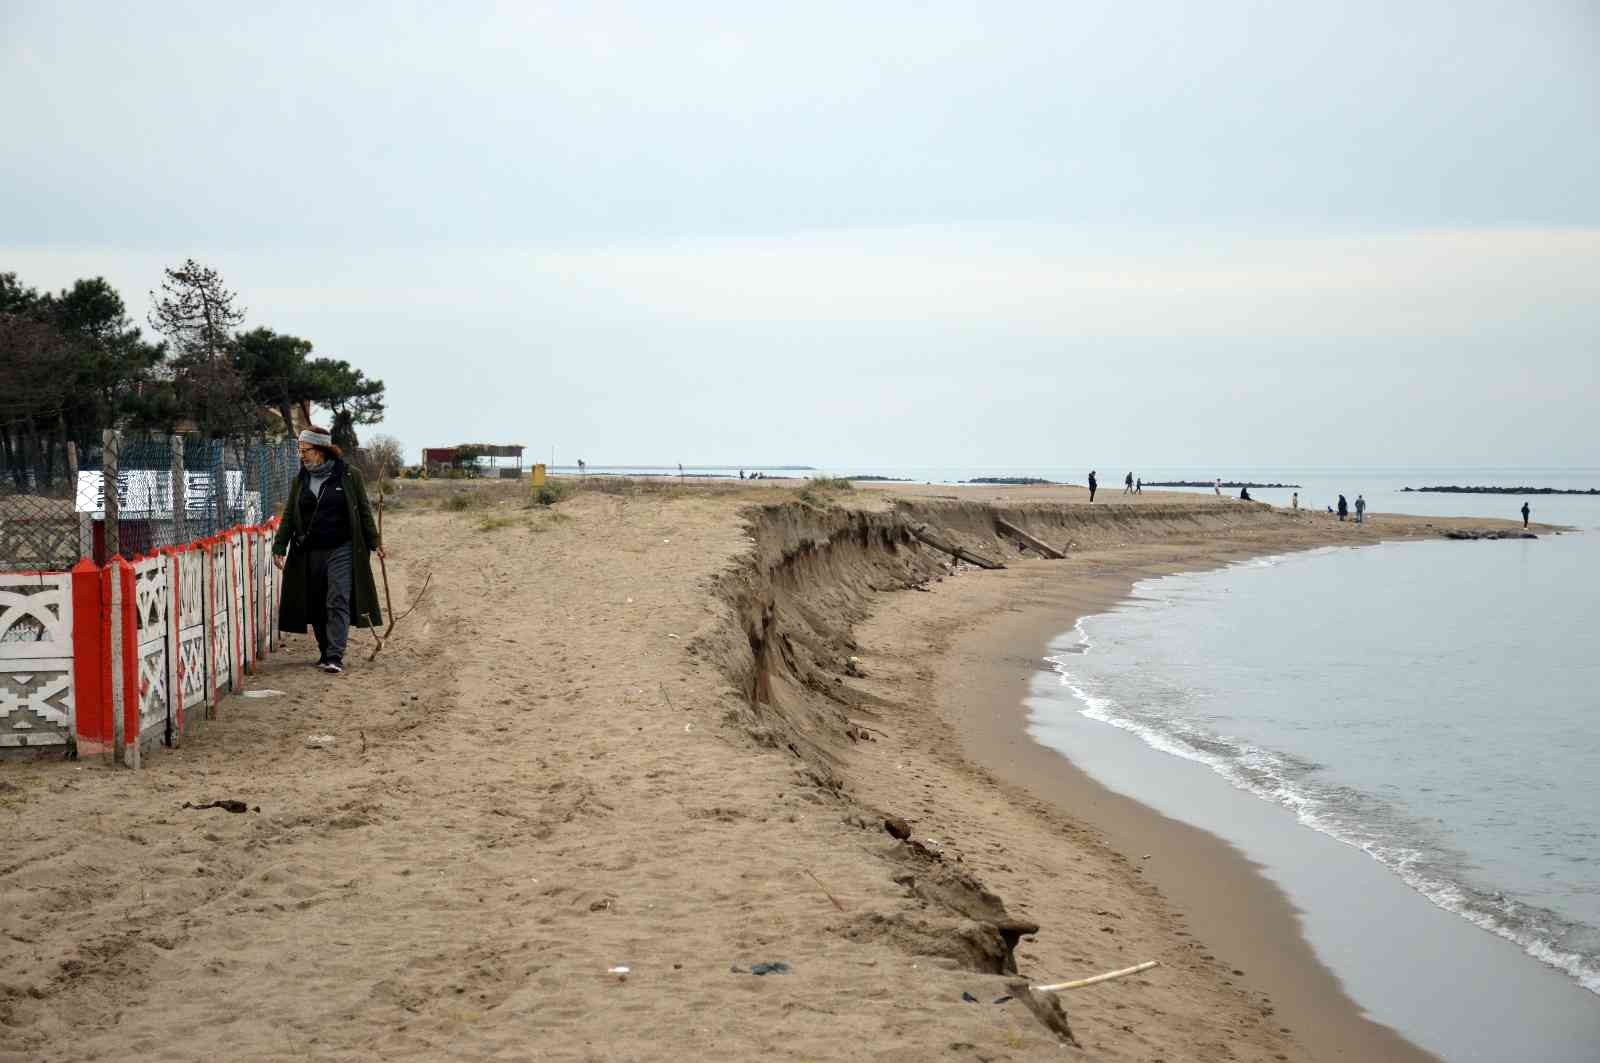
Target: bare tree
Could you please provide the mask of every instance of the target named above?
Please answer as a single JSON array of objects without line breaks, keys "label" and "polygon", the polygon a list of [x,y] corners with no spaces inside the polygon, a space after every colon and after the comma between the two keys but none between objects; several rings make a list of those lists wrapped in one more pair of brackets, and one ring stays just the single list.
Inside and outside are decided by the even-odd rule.
[{"label": "bare tree", "polygon": [[390,478],[397,476],[404,465],[404,447],[394,435],[375,435],[367,444],[366,451],[378,474],[383,477]]},{"label": "bare tree", "polygon": [[214,363],[229,353],[233,341],[232,333],[244,320],[245,308],[236,306],[236,293],[226,288],[220,274],[190,258],[177,268],[165,268],[160,297],[151,291],[152,308],[147,319],[151,327],[167,339],[179,366]]},{"label": "bare tree", "polygon": [[183,407],[193,415],[198,428],[206,438],[242,436],[259,432],[260,414],[243,374],[233,363],[234,329],[244,321],[244,309],[236,305],[237,294],[227,289],[219,273],[189,258],[180,267],[165,269],[160,296],[151,291],[152,308],[148,318],[150,326],[166,338],[173,354],[173,381]]}]

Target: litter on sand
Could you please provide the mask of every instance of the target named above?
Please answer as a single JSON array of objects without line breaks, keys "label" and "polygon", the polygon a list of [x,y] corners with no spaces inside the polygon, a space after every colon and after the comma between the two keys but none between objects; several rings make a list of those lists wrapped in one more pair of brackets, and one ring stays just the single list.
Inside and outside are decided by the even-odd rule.
[{"label": "litter on sand", "polygon": [[307,748],[320,749],[326,750],[331,748],[335,745],[337,740],[335,736],[325,734],[323,735],[310,735],[305,738],[304,743]]},{"label": "litter on sand", "polygon": [[[204,803],[196,803],[186,802],[181,806],[185,809],[192,809],[199,810],[217,808],[235,814],[241,814],[252,810],[244,801],[232,799],[222,799]],[[253,811],[260,812],[259,805]]]},{"label": "litter on sand", "polygon": [[783,974],[790,973],[791,969],[787,963],[780,961],[753,964],[750,969],[750,974],[760,976],[770,974]]},{"label": "litter on sand", "polygon": [[274,697],[283,695],[283,691],[263,688],[247,690],[242,692],[244,697],[253,699]]}]

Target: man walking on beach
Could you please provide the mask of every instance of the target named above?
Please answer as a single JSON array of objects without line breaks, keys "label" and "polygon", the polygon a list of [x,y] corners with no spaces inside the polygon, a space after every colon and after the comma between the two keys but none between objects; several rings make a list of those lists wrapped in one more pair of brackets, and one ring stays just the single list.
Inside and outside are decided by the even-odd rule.
[{"label": "man walking on beach", "polygon": [[1214,492],[1217,496],[1221,496],[1220,483],[1220,478],[1216,478],[1214,481]]},{"label": "man walking on beach", "polygon": [[1134,493],[1134,476],[1130,470],[1125,477],[1125,494],[1129,494]]},{"label": "man walking on beach", "polygon": [[1529,525],[1529,519],[1531,511],[1529,504],[1525,501],[1521,508],[1524,529],[1527,529]]},{"label": "man walking on beach", "polygon": [[1366,508],[1366,504],[1363,496],[1359,493],[1355,503],[1356,523],[1360,524],[1364,522],[1364,513]]},{"label": "man walking on beach", "polygon": [[1346,520],[1348,509],[1347,499],[1341,493],[1338,498],[1337,509],[1338,519],[1342,522]]},{"label": "man walking on beach", "polygon": [[1091,470],[1088,476],[1088,487],[1090,495],[1090,502],[1093,503],[1097,487],[1097,479],[1095,470]]},{"label": "man walking on beach", "polygon": [[1135,486],[1135,494],[1142,493],[1142,477],[1136,479]]},{"label": "man walking on beach", "polygon": [[1291,509],[1298,512],[1298,493],[1297,491],[1292,494],[1291,503]]}]

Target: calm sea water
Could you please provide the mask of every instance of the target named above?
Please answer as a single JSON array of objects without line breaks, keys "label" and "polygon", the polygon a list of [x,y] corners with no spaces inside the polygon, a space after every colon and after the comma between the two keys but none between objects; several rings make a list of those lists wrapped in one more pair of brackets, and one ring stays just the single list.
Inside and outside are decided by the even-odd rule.
[{"label": "calm sea water", "polygon": [[[1142,582],[1130,600],[1106,614],[1086,618],[1055,642],[1050,660],[1057,677],[1032,700],[1033,735],[1127,793],[1231,839],[1264,864],[1282,863],[1292,896],[1302,908],[1358,909],[1364,899],[1307,885],[1315,875],[1272,858],[1271,829],[1235,828],[1239,807],[1186,800],[1149,763],[1134,771],[1112,764],[1120,755],[1089,729],[1098,724],[1139,738],[1152,762],[1171,757],[1202,766],[1242,796],[1270,804],[1284,823],[1346,843],[1472,933],[1493,932],[1585,992],[1534,1022],[1502,987],[1518,977],[1517,962],[1488,972],[1449,973],[1456,989],[1480,974],[1485,1004],[1452,1012],[1437,1005],[1438,971],[1396,983],[1365,977],[1360,959],[1346,955],[1340,911],[1307,911],[1313,943],[1368,1011],[1449,1058],[1502,1058],[1519,1043],[1529,1059],[1600,1060],[1600,977],[1600,530],[1600,497],[1530,496],[1535,519],[1584,529],[1535,541],[1407,543],[1293,554]],[[1378,472],[1352,470],[1334,475],[1298,477],[1303,507],[1364,492],[1378,523],[1382,512],[1512,517],[1522,497],[1403,494],[1407,483],[1524,483],[1534,486],[1600,487],[1600,470]],[[1524,979],[1520,1006],[1538,1011],[1536,980]],[[1490,1048],[1509,1028],[1514,1039]]]}]

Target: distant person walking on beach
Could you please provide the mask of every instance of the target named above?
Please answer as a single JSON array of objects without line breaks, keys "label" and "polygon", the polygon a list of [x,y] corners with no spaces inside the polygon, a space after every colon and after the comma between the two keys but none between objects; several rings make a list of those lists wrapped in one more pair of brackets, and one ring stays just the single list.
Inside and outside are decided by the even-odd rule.
[{"label": "distant person walking on beach", "polygon": [[1291,509],[1298,512],[1298,493],[1297,491],[1292,494],[1291,503]]},{"label": "distant person walking on beach", "polygon": [[1337,507],[1338,518],[1341,522],[1346,520],[1348,509],[1348,505],[1345,497],[1341,493],[1338,498]]},{"label": "distant person walking on beach", "polygon": [[1529,519],[1531,511],[1529,504],[1525,501],[1521,508],[1524,529],[1529,528]]},{"label": "distant person walking on beach", "polygon": [[1135,480],[1135,494],[1142,493],[1142,477]]},{"label": "distant person walking on beach", "polygon": [[1098,486],[1096,472],[1092,469],[1088,476],[1088,487],[1090,495],[1090,502],[1094,503],[1095,494]]},{"label": "distant person walking on beach", "polygon": [[586,462],[582,459],[578,459],[577,462],[580,477],[586,475]]},{"label": "distant person walking on beach", "polygon": [[1220,478],[1216,478],[1214,481],[1214,492],[1217,496],[1221,496],[1221,487]]},{"label": "distant person walking on beach", "polygon": [[1366,507],[1366,503],[1363,496],[1359,493],[1355,503],[1356,523],[1364,523],[1364,514]]},{"label": "distant person walking on beach", "polygon": [[1130,470],[1125,478],[1125,494],[1131,494],[1134,490],[1134,476]]}]

